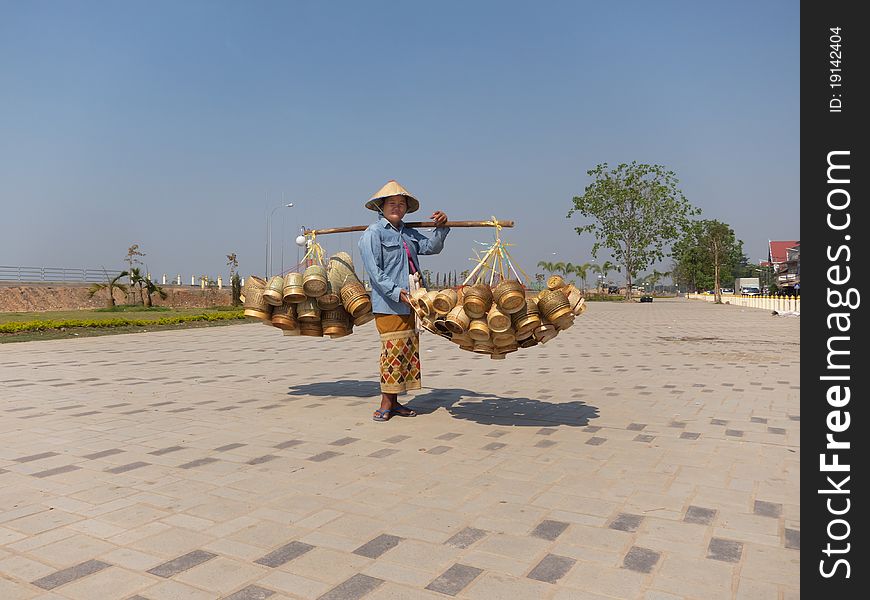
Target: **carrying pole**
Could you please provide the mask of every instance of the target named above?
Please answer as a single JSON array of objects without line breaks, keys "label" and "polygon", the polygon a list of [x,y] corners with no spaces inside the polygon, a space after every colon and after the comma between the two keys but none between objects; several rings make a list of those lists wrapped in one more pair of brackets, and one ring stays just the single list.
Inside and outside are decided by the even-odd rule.
[{"label": "carrying pole", "polygon": [[[447,227],[465,228],[484,227],[494,227],[497,225],[500,227],[514,227],[514,221],[509,220],[507,221],[448,221],[443,225]],[[361,231],[365,231],[368,227],[366,224],[361,226],[354,226],[312,230],[303,230],[303,235],[308,235],[312,234],[321,235],[335,233],[345,233]],[[423,222],[407,222],[404,226],[417,228],[418,227],[437,227],[435,221],[425,221]]]}]

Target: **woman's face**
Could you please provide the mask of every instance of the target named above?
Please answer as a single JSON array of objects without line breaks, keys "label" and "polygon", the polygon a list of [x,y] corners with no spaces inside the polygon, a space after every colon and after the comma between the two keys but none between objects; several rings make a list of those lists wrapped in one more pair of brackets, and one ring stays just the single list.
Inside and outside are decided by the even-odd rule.
[{"label": "woman's face", "polygon": [[388,221],[395,226],[397,226],[407,212],[407,199],[401,195],[395,195],[386,198],[383,203],[382,210]]}]

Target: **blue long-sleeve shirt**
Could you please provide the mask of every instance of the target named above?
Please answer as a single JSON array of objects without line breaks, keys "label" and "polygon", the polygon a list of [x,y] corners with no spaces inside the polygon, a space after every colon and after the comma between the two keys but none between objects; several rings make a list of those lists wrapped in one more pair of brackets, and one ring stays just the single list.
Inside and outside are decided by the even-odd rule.
[{"label": "blue long-sleeve shirt", "polygon": [[403,238],[408,246],[415,267],[419,269],[418,255],[439,254],[443,248],[445,238],[449,232],[449,227],[437,227],[432,238],[425,237],[415,229],[407,227],[401,222],[398,230],[393,227],[385,217],[381,216],[378,221],[370,225],[363,234],[358,244],[362,259],[372,287],[372,309],[373,313],[405,315],[410,313],[410,307],[400,301],[400,291],[408,288],[408,278],[409,270],[408,255],[402,243]]}]

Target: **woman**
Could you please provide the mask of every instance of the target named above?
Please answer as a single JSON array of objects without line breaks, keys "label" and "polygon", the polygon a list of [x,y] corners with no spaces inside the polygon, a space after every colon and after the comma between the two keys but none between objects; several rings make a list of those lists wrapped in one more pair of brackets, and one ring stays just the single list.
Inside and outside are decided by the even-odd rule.
[{"label": "woman", "polygon": [[419,210],[419,201],[394,180],[390,180],[364,206],[380,214],[378,221],[369,226],[359,241],[359,248],[372,288],[372,306],[381,340],[380,370],[382,395],[379,409],[373,415],[374,421],[387,421],[393,416],[416,416],[416,412],[398,402],[398,393],[421,388],[421,372],[419,354],[419,339],[415,327],[415,317],[410,304],[409,276],[419,272],[418,254],[440,254],[449,228],[445,226],[448,217],[441,211],[435,211],[430,217],[436,224],[434,237],[427,238],[414,229],[406,227],[402,220],[405,214]]}]

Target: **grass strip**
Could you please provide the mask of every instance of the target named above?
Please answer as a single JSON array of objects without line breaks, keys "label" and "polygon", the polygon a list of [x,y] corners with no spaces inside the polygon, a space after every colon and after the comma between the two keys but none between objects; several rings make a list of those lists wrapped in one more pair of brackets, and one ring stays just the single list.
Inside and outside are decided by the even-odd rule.
[{"label": "grass strip", "polygon": [[171,325],[199,321],[212,321],[240,320],[244,319],[243,309],[209,314],[187,315],[154,319],[139,319],[121,318],[103,319],[39,320],[20,322],[12,322],[0,324],[0,333],[16,333],[32,331],[56,330],[70,328],[108,328],[130,326],[144,326]]}]

